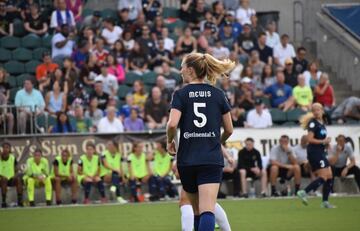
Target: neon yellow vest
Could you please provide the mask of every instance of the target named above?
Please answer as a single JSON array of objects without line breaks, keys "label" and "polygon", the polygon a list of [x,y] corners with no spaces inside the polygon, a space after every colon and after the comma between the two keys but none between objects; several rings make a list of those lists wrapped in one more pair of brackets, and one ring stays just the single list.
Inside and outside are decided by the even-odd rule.
[{"label": "neon yellow vest", "polygon": [[142,178],[146,176],[148,174],[147,169],[146,157],[145,153],[142,153],[138,158],[135,154],[131,153],[128,158],[128,159],[131,163],[131,167],[135,178]]},{"label": "neon yellow vest", "polygon": [[[71,170],[70,172],[72,165],[71,167],[72,158],[69,158],[65,165],[62,160],[61,155],[60,155],[55,158],[58,162],[59,163],[58,167],[58,171],[59,175],[64,176],[70,176]],[[53,166],[51,174],[51,176],[55,176],[54,166]]]},{"label": "neon yellow vest", "polygon": [[[106,149],[103,153],[103,154],[105,157],[105,159],[109,166],[112,168],[120,170],[121,164],[121,155],[118,151],[114,156],[107,150]],[[101,160],[100,175],[101,176],[107,175],[112,173],[112,170],[109,169],[104,166],[102,161]]]},{"label": "neon yellow vest", "polygon": [[16,160],[13,154],[10,154],[8,160],[2,160],[0,156],[0,176],[7,177],[5,178],[10,179],[14,177],[15,173],[15,160]]},{"label": "neon yellow vest", "polygon": [[48,161],[46,158],[42,157],[39,164],[36,164],[33,157],[32,157],[27,160],[27,166],[26,175],[29,176],[35,176],[44,175],[49,176],[49,166]]},{"label": "neon yellow vest", "polygon": [[160,152],[156,151],[154,153],[154,174],[160,176],[162,176],[168,172],[172,157],[168,154],[166,152],[165,155],[162,155]]},{"label": "neon yellow vest", "polygon": [[80,157],[80,158],[82,162],[83,175],[90,176],[94,176],[96,175],[98,170],[99,158],[97,155],[93,155],[91,160],[88,160],[86,154],[85,154]]}]

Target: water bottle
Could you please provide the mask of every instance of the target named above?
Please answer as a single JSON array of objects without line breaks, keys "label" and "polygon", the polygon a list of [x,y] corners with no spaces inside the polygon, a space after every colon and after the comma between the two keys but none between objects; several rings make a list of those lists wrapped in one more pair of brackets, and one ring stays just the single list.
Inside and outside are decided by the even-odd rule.
[{"label": "water bottle", "polygon": [[251,198],[255,198],[256,197],[255,192],[255,187],[253,186],[252,185],[249,191],[249,197]]}]

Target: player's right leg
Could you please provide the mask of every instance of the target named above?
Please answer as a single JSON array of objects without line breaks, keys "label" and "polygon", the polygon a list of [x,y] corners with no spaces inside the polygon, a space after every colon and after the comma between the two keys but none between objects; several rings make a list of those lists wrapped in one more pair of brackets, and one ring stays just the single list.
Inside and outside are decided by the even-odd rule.
[{"label": "player's right leg", "polygon": [[1,192],[2,198],[2,202],[1,206],[2,208],[6,208],[7,206],[6,200],[7,196],[7,186],[8,182],[6,177],[4,177],[0,176]]},{"label": "player's right leg", "polygon": [[191,203],[188,198],[186,192],[182,189],[180,194],[180,198],[179,205],[181,213],[181,223],[182,231],[192,231],[194,226],[194,214],[193,209]]}]

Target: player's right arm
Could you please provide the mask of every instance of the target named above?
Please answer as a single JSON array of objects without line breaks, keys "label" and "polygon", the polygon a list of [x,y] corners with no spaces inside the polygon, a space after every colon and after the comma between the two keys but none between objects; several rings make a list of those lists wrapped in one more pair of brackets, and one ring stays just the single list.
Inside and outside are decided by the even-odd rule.
[{"label": "player's right arm", "polygon": [[223,124],[224,130],[222,134],[221,135],[221,143],[224,144],[229,137],[230,137],[233,132],[233,126],[230,112],[226,112],[228,113],[223,114],[222,118],[223,120]]},{"label": "player's right arm", "polygon": [[174,109],[171,109],[169,117],[169,120],[167,124],[167,148],[168,152],[172,155],[175,155],[176,153],[175,140],[176,130],[182,114],[178,109],[172,108]]}]

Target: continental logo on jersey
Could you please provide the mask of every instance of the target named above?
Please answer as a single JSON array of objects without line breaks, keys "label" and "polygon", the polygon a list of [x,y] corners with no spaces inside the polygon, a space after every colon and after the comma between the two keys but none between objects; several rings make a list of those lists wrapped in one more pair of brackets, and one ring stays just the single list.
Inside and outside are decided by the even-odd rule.
[{"label": "continental logo on jersey", "polygon": [[211,97],[211,91],[190,91],[189,94],[189,98],[207,98]]},{"label": "continental logo on jersey", "polygon": [[185,139],[194,138],[209,138],[216,137],[215,132],[207,132],[201,133],[191,132],[193,133],[189,132],[185,132],[183,135]]}]

